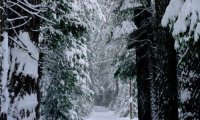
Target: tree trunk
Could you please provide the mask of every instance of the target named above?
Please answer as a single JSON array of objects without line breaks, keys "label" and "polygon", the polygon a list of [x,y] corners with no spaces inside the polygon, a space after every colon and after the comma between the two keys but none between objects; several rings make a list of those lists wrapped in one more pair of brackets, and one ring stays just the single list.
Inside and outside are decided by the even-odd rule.
[{"label": "tree trunk", "polygon": [[[3,40],[1,34],[2,36],[2,26],[3,28],[2,23],[3,13],[1,12],[3,12],[1,8],[0,11],[0,42],[4,41]],[[0,6],[3,7],[3,4],[2,3],[4,2],[0,1]]]},{"label": "tree trunk", "polygon": [[178,96],[177,91],[178,87],[177,86],[176,65],[176,52],[174,46],[174,40],[168,28],[163,28],[161,25],[161,20],[166,8],[169,3],[169,0],[155,0],[156,20],[155,32],[156,34],[155,38],[156,38],[154,42],[155,42],[157,46],[154,46],[156,50],[155,51],[155,60],[153,65],[154,69],[154,80],[152,83],[152,109],[153,107],[152,113],[153,119],[166,120],[178,120]]},{"label": "tree trunk", "polygon": [[151,25],[148,20],[151,16],[151,15],[152,14],[147,11],[143,11],[142,7],[135,10],[135,15],[139,14],[135,18],[135,23],[139,29],[133,33],[133,40],[135,40],[136,52],[136,61],[137,77],[136,82],[137,80],[138,92],[138,116],[140,120],[151,120],[151,104],[150,87],[150,83],[151,79],[150,78],[150,54],[150,50],[149,52],[151,45],[150,46],[151,36],[151,29],[150,25]]},{"label": "tree trunk", "polygon": [[[0,119],[2,120],[10,120],[8,119],[19,120],[24,119],[24,118],[33,120],[34,119],[39,119],[40,115],[39,113],[40,99],[39,81],[39,77],[42,73],[38,73],[38,68],[40,72],[41,71],[38,65],[39,59],[37,52],[38,52],[39,52],[38,46],[39,40],[39,33],[40,21],[39,17],[33,15],[22,9],[19,6],[15,5],[9,7],[16,11],[22,16],[28,16],[28,18],[16,20],[11,23],[8,23],[7,27],[13,28],[7,32],[9,36],[16,40],[15,42],[11,39],[9,39],[10,55],[10,62],[11,60],[9,72],[8,82],[10,101],[8,108],[8,113],[4,113],[7,115],[1,115],[1,116],[5,117]],[[14,18],[18,18],[19,16],[14,12],[9,9],[7,9],[8,13],[7,17],[11,19]],[[36,5],[41,3],[41,1],[39,0],[28,0],[29,4]],[[20,3],[18,3],[26,9],[32,11],[34,11]],[[30,50],[33,45],[35,49],[36,47],[37,53]],[[36,65],[33,70],[32,66],[28,67],[33,64]],[[22,24],[26,22],[24,21],[29,21],[25,24]],[[14,29],[13,27],[15,26],[19,26],[15,28]],[[36,69],[36,76],[34,73]],[[29,44],[26,44],[28,40]],[[17,54],[16,50],[19,51]],[[17,2],[13,0],[12,2]]]},{"label": "tree trunk", "polygon": [[115,81],[116,83],[116,87],[115,96],[116,98],[119,92],[119,79],[115,79],[117,80]]}]

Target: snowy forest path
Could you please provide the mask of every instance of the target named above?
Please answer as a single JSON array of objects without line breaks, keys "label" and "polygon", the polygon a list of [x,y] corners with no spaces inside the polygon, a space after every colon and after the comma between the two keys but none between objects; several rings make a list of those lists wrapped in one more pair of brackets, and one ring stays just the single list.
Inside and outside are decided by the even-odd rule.
[{"label": "snowy forest path", "polygon": [[[95,106],[92,113],[84,120],[131,120],[128,118],[120,118],[116,116],[114,112],[109,110],[108,108],[101,106]],[[135,119],[133,120],[137,120],[139,119]]]}]

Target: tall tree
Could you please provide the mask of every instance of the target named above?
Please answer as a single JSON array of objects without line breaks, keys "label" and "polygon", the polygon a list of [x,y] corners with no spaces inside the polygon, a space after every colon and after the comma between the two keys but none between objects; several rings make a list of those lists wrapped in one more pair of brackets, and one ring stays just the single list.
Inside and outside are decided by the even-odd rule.
[{"label": "tall tree", "polygon": [[[2,103],[1,110],[1,120],[14,119],[39,119],[40,115],[39,114],[39,104],[40,100],[39,83],[38,79],[39,77],[39,63],[38,65],[39,59],[39,51],[38,47],[39,39],[40,15],[38,14],[42,12],[40,2],[40,0],[36,0],[24,1],[20,0],[17,2],[13,0],[3,0],[1,6],[1,10],[3,5],[3,7],[6,17],[4,24],[6,24],[3,30],[4,31],[3,36],[4,37],[3,42],[4,51],[3,54],[3,73],[1,81],[2,85],[2,92],[1,105]],[[10,62],[8,61],[10,57]]]},{"label": "tall tree", "polygon": [[43,47],[48,52],[44,52],[44,57],[49,59],[44,60],[45,63],[44,68],[45,75],[43,78],[43,86],[45,86],[43,102],[42,112],[44,119],[57,119],[66,120],[83,119],[82,117],[88,114],[91,110],[93,106],[92,90],[90,89],[91,81],[90,76],[88,70],[88,59],[87,55],[88,49],[86,44],[88,40],[86,38],[90,30],[91,24],[90,18],[93,15],[87,13],[92,11],[95,13],[97,3],[90,0],[81,1],[65,0],[56,0],[50,5],[53,11],[48,11],[46,16],[57,24],[52,25],[47,24],[43,24],[45,30],[42,33],[44,37],[44,42],[48,43],[48,48]]},{"label": "tall tree", "polygon": [[153,115],[153,119],[176,120],[178,119],[178,97],[177,86],[176,65],[176,52],[174,46],[174,40],[168,28],[163,28],[161,25],[161,21],[164,14],[166,8],[169,3],[169,0],[155,0],[155,9],[156,13],[155,18],[156,19],[155,24],[155,38],[154,42],[156,43],[155,49],[154,56],[155,59],[153,64],[154,72],[154,78],[152,82],[152,105],[153,110],[152,111]]},{"label": "tall tree", "polygon": [[200,86],[199,88],[200,83],[199,79],[200,71],[199,67],[200,65],[199,60],[200,62],[200,54],[199,50],[200,46],[199,37],[200,33],[199,28],[200,28],[199,19],[200,7],[199,9],[200,2],[197,0],[171,0],[170,3],[167,8],[164,16],[162,20],[162,25],[166,27],[167,26],[169,26],[171,30],[176,41],[175,45],[179,55],[178,56],[178,69],[180,101],[180,119],[184,119],[188,120],[193,119],[199,119],[200,115]]},{"label": "tall tree", "polygon": [[[136,66],[138,94],[138,115],[139,119],[144,120],[151,120],[151,94],[150,92],[151,86],[150,84],[152,79],[151,74],[151,70],[150,63],[151,59],[150,54],[152,38],[151,39],[152,32],[150,20],[152,15],[151,14],[151,13],[144,9],[145,6],[144,6],[136,8],[135,11],[135,24],[137,25],[138,29],[133,33],[133,37],[132,44],[129,45],[129,47],[135,46],[136,52]],[[147,6],[145,7],[149,7],[151,6]]]}]

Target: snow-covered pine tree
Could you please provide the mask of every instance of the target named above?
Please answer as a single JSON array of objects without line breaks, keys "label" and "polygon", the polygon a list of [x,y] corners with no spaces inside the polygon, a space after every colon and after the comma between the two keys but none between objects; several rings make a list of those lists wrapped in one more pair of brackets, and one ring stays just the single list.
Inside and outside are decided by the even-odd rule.
[{"label": "snow-covered pine tree", "polygon": [[66,45],[65,47],[63,42],[62,44],[64,45],[52,50],[54,51],[50,50],[45,54],[44,53],[43,62],[44,60],[43,65],[44,68],[43,73],[44,75],[42,79],[42,85],[43,89],[42,90],[43,94],[42,103],[42,119],[47,120],[45,119],[60,120],[67,120],[71,117],[67,114],[69,114],[69,111],[72,107],[72,103],[69,101],[70,95],[74,89],[76,80],[71,68],[69,67],[69,63],[67,60],[66,55],[64,52],[65,48],[66,50]]},{"label": "snow-covered pine tree", "polygon": [[40,96],[38,80],[39,76],[38,66],[39,58],[38,40],[39,36],[40,18],[43,18],[39,15],[43,10],[39,0],[22,1],[22,0],[17,1],[11,0],[3,0],[0,7],[1,11],[1,18],[4,14],[4,19],[1,19],[1,27],[4,26],[1,30],[3,38],[2,47],[3,56],[2,65],[1,88],[2,93],[1,100],[1,119],[4,120],[10,119],[14,120],[21,119],[28,119],[32,120],[35,119],[39,119],[40,115],[39,114],[39,106]]},{"label": "snow-covered pine tree", "polygon": [[167,8],[164,16],[162,20],[162,25],[166,27],[167,26],[169,26],[175,39],[175,46],[178,52],[178,75],[179,81],[180,109],[180,119],[199,119],[200,113],[200,86],[199,88],[200,82],[199,80],[200,76],[200,68],[199,70],[200,62],[199,64],[200,58],[200,54],[199,50],[200,46],[200,42],[199,38],[200,32],[200,21],[199,23],[200,17],[199,19],[200,7],[199,9],[200,2],[197,0],[171,0],[170,3]]},{"label": "snow-covered pine tree", "polygon": [[[44,52],[44,60],[46,64],[43,66],[45,67],[44,71],[46,75],[43,78],[43,86],[47,85],[48,87],[44,89],[46,95],[45,96],[43,107],[44,119],[52,118],[55,119],[61,119],[77,120],[81,119],[91,111],[93,105],[92,92],[89,87],[91,84],[90,76],[88,70],[87,45],[86,46],[87,41],[85,37],[86,35],[86,30],[88,30],[88,26],[86,20],[86,15],[83,7],[86,7],[87,4],[81,3],[87,1],[78,1],[80,2],[69,0],[58,0],[53,2],[50,7],[54,12],[46,15],[55,21],[56,25],[47,25],[48,27],[44,24],[44,28],[45,30],[42,36],[46,36],[45,37],[43,42],[48,44],[48,48],[43,48],[51,51]],[[47,100],[49,103],[45,104]],[[61,62],[56,62],[59,60]]]}]

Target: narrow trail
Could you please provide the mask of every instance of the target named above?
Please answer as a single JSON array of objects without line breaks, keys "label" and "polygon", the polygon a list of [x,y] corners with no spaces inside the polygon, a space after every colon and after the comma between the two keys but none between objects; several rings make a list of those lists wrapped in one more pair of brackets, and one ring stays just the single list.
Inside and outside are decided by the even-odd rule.
[{"label": "narrow trail", "polygon": [[[115,115],[113,111],[111,111],[108,109],[104,107],[100,106],[95,106],[93,112],[84,120],[131,120],[128,118],[120,118]],[[137,119],[132,119],[135,120],[139,120]]]}]

